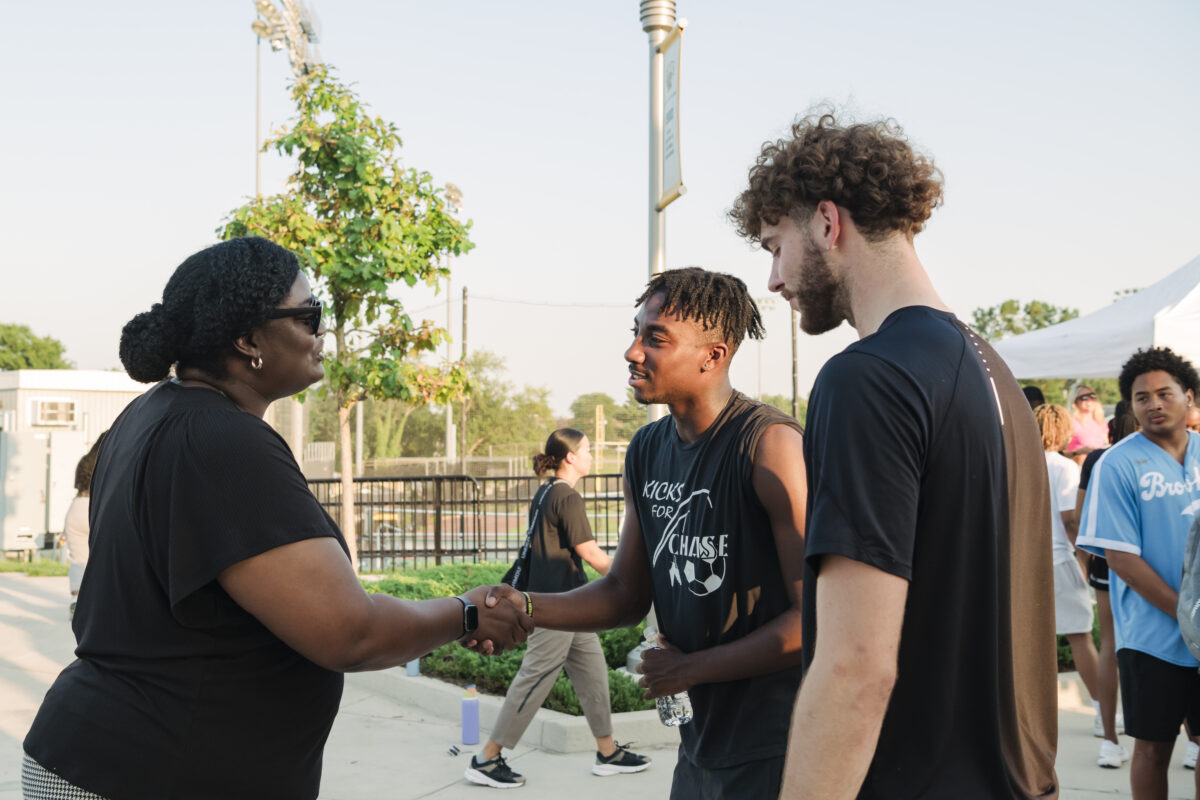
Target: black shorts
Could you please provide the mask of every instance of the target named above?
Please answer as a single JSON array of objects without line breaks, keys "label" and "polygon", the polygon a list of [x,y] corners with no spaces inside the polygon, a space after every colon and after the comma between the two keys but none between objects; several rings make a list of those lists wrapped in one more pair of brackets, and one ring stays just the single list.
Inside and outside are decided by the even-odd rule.
[{"label": "black shorts", "polygon": [[1125,733],[1137,739],[1159,742],[1174,742],[1179,734],[1181,723],[1186,719],[1192,731],[1200,731],[1200,672],[1197,668],[1175,665],[1140,651],[1124,648],[1117,652],[1122,705],[1124,714]]},{"label": "black shorts", "polygon": [[1088,582],[1092,587],[1098,591],[1109,591],[1109,571],[1106,558],[1092,554],[1088,560],[1087,574]]},{"label": "black shorts", "polygon": [[780,794],[785,756],[753,761],[719,769],[709,769],[693,764],[680,751],[674,773],[670,796],[671,800],[757,800],[761,798],[777,798]]}]

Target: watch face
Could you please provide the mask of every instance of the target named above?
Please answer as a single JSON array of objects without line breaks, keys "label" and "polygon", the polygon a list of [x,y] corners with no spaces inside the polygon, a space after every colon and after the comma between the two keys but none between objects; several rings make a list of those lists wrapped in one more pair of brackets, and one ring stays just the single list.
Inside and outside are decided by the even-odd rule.
[{"label": "watch face", "polygon": [[467,604],[464,608],[464,633],[469,633],[474,631],[478,626],[478,610],[476,606],[472,604]]}]

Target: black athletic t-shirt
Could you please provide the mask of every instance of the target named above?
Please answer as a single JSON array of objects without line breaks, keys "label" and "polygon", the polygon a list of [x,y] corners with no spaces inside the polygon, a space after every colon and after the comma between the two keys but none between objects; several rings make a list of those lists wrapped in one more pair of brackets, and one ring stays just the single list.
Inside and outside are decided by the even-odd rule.
[{"label": "black athletic t-shirt", "polygon": [[[685,445],[678,437],[671,415],[641,428],[632,439],[626,458],[626,473],[649,560],[654,608],[662,633],[670,643],[688,654],[743,638],[790,608],[769,518],[750,483],[758,440],[771,424],[786,424],[800,431],[798,421],[735,391],[716,421],[694,442]],[[696,685],[689,690],[695,719],[680,728],[683,753],[691,762],[709,768],[721,768],[784,754],[793,702],[801,674],[799,667],[735,681]]]},{"label": "black athletic t-shirt", "polygon": [[[557,480],[543,490],[547,492],[541,507],[538,535],[534,536],[528,591],[551,593],[565,592],[586,584],[587,579],[580,556],[573,550],[576,546],[594,539],[581,495],[563,480]],[[531,518],[537,512],[535,496],[529,512]]]},{"label": "black athletic t-shirt", "polygon": [[1096,463],[1099,459],[1109,448],[1106,447],[1094,450],[1087,454],[1080,470],[1079,490],[1086,490],[1090,482],[1090,478]]},{"label": "black athletic t-shirt", "polygon": [[815,606],[822,557],[835,553],[909,580],[895,687],[860,798],[1027,798],[1057,796],[1054,759],[1057,737],[1056,678],[1049,491],[1044,456],[1031,408],[1007,368],[991,348],[951,314],[924,307],[905,307],[888,316],[877,332],[849,346],[822,368],[809,400],[805,444],[809,486],[803,609],[806,666],[822,634],[816,627]]},{"label": "black athletic t-shirt", "polygon": [[101,450],[90,496],[90,557],[73,623],[78,655],[51,686],[24,743],[26,752],[50,771],[83,788],[114,800],[179,800],[185,798],[316,798],[323,748],[341,698],[343,676],[317,666],[292,650],[232,600],[215,579],[226,567],[279,546],[314,537],[334,537],[346,548],[338,529],[313,496],[285,442],[267,424],[214,391],[163,382],[129,405],[116,421]]}]

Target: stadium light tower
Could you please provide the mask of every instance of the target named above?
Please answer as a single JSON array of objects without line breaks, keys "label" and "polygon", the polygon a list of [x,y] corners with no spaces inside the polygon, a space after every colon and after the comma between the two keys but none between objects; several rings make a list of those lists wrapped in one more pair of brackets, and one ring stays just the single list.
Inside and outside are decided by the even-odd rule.
[{"label": "stadium light tower", "polygon": [[[256,63],[255,196],[261,198],[261,43],[265,38],[273,51],[287,50],[290,65],[297,78],[307,74],[312,66],[321,62],[315,46],[319,39],[316,25],[308,8],[299,0],[278,0],[280,8],[270,0],[254,0],[257,16],[251,27],[256,36]],[[309,44],[314,45],[310,54]]]}]

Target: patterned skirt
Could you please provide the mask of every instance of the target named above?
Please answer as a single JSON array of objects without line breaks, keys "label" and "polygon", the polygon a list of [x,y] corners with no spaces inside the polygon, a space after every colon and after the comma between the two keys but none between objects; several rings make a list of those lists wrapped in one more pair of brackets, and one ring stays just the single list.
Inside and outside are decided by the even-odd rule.
[{"label": "patterned skirt", "polygon": [[75,786],[57,775],[47,770],[25,753],[22,765],[22,790],[24,800],[106,800],[101,796]]}]

